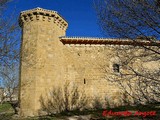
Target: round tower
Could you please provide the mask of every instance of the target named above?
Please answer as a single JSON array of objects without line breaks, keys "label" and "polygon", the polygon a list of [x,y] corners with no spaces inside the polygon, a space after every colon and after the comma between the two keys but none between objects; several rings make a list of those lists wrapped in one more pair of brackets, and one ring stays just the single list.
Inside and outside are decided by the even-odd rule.
[{"label": "round tower", "polygon": [[66,31],[68,24],[56,11],[53,11],[40,8],[36,8],[34,9],[21,12],[20,16],[19,23],[22,29],[22,36],[21,55],[20,78],[20,93],[19,97],[20,103],[20,115],[23,116],[34,116],[39,115],[39,111],[41,110],[41,98],[45,98],[45,95],[47,95],[48,90],[59,81],[63,80],[63,77],[61,73],[63,73],[63,59],[61,58],[63,55],[63,44],[60,42],[59,37],[65,36]]}]

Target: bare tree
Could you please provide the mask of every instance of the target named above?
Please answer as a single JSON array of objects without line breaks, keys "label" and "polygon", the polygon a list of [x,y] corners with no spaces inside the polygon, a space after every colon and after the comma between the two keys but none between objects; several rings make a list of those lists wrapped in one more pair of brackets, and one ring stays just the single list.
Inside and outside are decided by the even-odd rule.
[{"label": "bare tree", "polygon": [[[160,7],[159,0],[95,0],[95,6],[100,26],[104,34],[111,37],[117,38],[117,37],[121,38],[125,38],[135,41],[133,42],[146,41],[150,41],[150,43],[159,43],[160,36]],[[124,48],[119,47],[115,47],[117,52],[117,56],[120,62],[117,65],[113,66],[115,68],[114,72],[115,72],[112,76],[105,78],[117,83],[124,91],[124,95],[126,99],[126,94],[130,98],[132,98],[132,102],[137,103],[135,104],[145,103],[160,102],[159,96],[160,94],[159,89],[160,91],[160,53],[159,44],[155,46],[147,46],[143,45],[139,46],[128,46]]]},{"label": "bare tree", "polygon": [[[115,83],[122,89],[124,96],[123,98],[122,98],[125,103],[140,104],[152,103],[159,102],[160,100],[159,98],[160,92],[159,93],[160,87],[159,74],[160,74],[159,70],[160,66],[160,62],[159,60],[157,61],[156,57],[154,52],[146,50],[144,48],[132,46],[128,46],[121,48],[119,46],[115,47],[116,54],[116,58],[119,61],[112,65],[113,69],[113,72],[109,74],[111,75],[106,74],[106,80],[108,80]],[[105,69],[105,73],[109,73],[108,69]]]},{"label": "bare tree", "polygon": [[7,89],[8,94],[10,97],[11,100],[12,93],[11,90],[12,92],[14,88],[17,84],[18,71],[19,57],[20,44],[19,33],[19,28],[17,22],[18,21],[15,14],[13,13],[6,13],[8,3],[12,1],[10,0],[0,0],[0,77],[2,78],[1,80],[3,84],[1,87],[3,87],[6,91]]},{"label": "bare tree", "polygon": [[0,90],[0,104],[2,104],[4,102],[5,96],[4,88],[1,87]]},{"label": "bare tree", "polygon": [[[48,114],[52,114],[64,112],[68,112],[70,111],[84,109],[87,105],[88,100],[86,95],[85,92],[85,91],[79,89],[75,84],[73,85],[69,82],[65,82],[64,86],[62,87],[54,87],[52,91],[50,91],[50,96],[48,97],[43,98],[43,97],[40,98],[40,102],[42,107],[42,111],[48,112],[46,113]],[[45,99],[48,98],[47,100]]]},{"label": "bare tree", "polygon": [[99,20],[99,24],[105,34],[108,34],[112,36],[112,37],[129,38],[135,39],[138,36],[142,36],[148,38],[148,39],[152,37],[156,39],[160,39],[160,11],[159,0],[112,0],[96,0],[95,4],[97,13]]},{"label": "bare tree", "polygon": [[18,30],[20,29],[18,29],[17,18],[16,20],[14,14],[9,14],[12,16],[9,16],[5,15],[4,9],[5,11],[6,9],[7,3],[11,0],[1,0],[0,3],[0,19],[1,17],[0,22],[0,65],[3,65],[1,66],[8,64],[6,65],[10,65],[12,62],[12,60],[16,60],[14,59],[18,58],[19,50],[19,43],[20,45],[18,38],[19,37],[18,34],[19,34]]},{"label": "bare tree", "polygon": [[[12,100],[14,96],[13,96],[15,92],[15,91],[18,87],[18,81],[19,79],[18,74],[19,74],[18,70],[19,66],[18,63],[14,63],[13,65],[13,62],[11,66],[6,66],[2,69],[4,70],[1,70],[1,75],[3,79],[2,83],[4,87],[5,91],[5,93],[8,95],[5,97],[8,97],[10,102],[12,102]],[[18,95],[17,96],[18,98]]]}]

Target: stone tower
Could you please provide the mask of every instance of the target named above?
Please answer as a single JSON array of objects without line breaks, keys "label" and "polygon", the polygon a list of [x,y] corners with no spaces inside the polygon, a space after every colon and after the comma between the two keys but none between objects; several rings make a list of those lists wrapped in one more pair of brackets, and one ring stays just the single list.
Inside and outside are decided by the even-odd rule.
[{"label": "stone tower", "polygon": [[62,63],[63,65],[64,60],[60,58],[64,55],[63,54],[62,49],[60,49],[63,44],[60,42],[59,37],[64,36],[67,28],[68,24],[56,11],[52,11],[39,8],[34,9],[21,12],[19,21],[20,25],[22,28],[22,34],[21,57],[21,61],[20,84],[20,96],[19,94],[20,100],[20,115],[23,116],[33,116],[38,115],[38,112],[40,108],[40,102],[39,104],[40,98],[42,95],[44,98],[47,93],[47,90],[57,83],[58,82],[63,79],[63,77],[61,73],[63,73],[63,68]]}]

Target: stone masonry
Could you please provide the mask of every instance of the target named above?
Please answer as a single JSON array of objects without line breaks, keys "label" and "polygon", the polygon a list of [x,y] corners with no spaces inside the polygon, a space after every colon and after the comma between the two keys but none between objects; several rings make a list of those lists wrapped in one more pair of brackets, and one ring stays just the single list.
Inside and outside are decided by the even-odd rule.
[{"label": "stone masonry", "polygon": [[[40,8],[36,8],[34,9],[21,12],[20,16],[19,23],[22,29],[21,61],[20,74],[20,116],[38,116],[41,108],[40,97],[47,98],[49,92],[57,86],[61,86],[67,81],[73,84],[78,85],[79,88],[85,90],[88,99],[96,97],[100,99],[101,103],[106,97],[110,100],[112,104],[117,105],[120,103],[120,99],[121,92],[117,85],[105,79],[115,73],[113,69],[113,64],[120,64],[120,61],[116,53],[116,47],[121,47],[121,48],[134,45],[137,46],[142,45],[153,46],[156,44],[151,44],[150,42],[144,41],[136,43],[130,40],[124,39],[108,39],[104,38],[76,37],[66,37],[66,31],[68,24],[65,19],[61,16],[55,11],[48,10]],[[105,71],[101,68],[105,65]],[[155,45],[160,45],[160,42]],[[156,67],[159,63],[155,65]]]}]

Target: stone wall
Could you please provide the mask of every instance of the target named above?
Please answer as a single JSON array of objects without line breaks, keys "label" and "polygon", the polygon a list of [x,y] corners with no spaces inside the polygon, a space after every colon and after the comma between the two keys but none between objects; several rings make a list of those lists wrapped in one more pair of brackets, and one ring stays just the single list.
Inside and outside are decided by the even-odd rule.
[{"label": "stone wall", "polygon": [[[66,45],[64,50],[65,60],[65,71],[66,77],[65,79],[72,81],[74,81],[80,87],[83,89],[85,89],[87,95],[93,98],[95,97],[103,99],[101,101],[102,103],[105,98],[111,99],[113,103],[116,99],[116,97],[118,98],[117,94],[119,94],[119,91],[117,87],[113,85],[115,84],[110,82],[106,80],[106,74],[114,73],[113,70],[112,65],[114,61],[112,59],[116,58],[115,57],[115,54],[114,49],[113,49],[109,46],[102,46],[100,45],[96,46],[78,45],[80,46],[72,45],[74,46],[68,45],[69,46]],[[107,70],[108,72],[105,71]],[[104,68],[105,66],[105,70]]]}]

